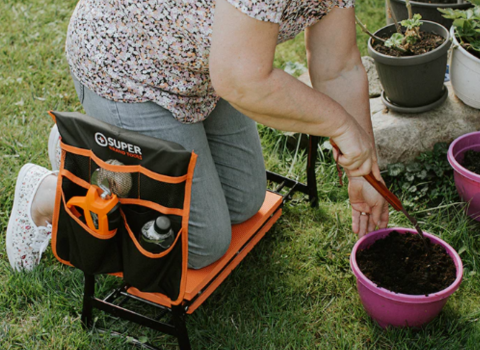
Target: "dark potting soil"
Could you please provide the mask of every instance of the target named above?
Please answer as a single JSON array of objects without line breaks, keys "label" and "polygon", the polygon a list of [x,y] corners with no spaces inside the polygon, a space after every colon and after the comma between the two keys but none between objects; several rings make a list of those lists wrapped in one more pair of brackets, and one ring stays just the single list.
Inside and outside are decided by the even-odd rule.
[{"label": "dark potting soil", "polygon": [[480,152],[475,151],[471,150],[469,150],[465,152],[463,161],[461,163],[462,166],[470,171],[471,171],[477,174],[480,174]]},{"label": "dark potting soil", "polygon": [[416,295],[426,295],[440,291],[448,287],[456,280],[456,268],[452,259],[443,247],[433,243],[427,238],[427,243],[430,248],[428,252],[420,236],[416,234],[407,233],[401,234],[393,230],[388,236],[383,239],[378,240],[368,248],[357,252],[357,264],[364,275],[378,286],[397,293]]},{"label": "dark potting soil", "polygon": [[[422,39],[415,44],[411,48],[411,52],[403,53],[394,49],[386,47],[381,42],[373,40],[373,46],[374,50],[380,53],[391,56],[396,57],[413,56],[423,54],[429,52],[442,45],[445,39],[439,35],[422,31],[420,33]],[[384,39],[389,39],[389,36],[380,36]]]},{"label": "dark potting soil", "polygon": [[[462,45],[465,50],[470,54],[479,59],[480,59],[480,52],[477,51],[470,48],[469,49],[469,44],[470,42],[464,38],[461,39],[464,41],[465,45]],[[456,40],[460,42],[459,38],[457,36]]]}]

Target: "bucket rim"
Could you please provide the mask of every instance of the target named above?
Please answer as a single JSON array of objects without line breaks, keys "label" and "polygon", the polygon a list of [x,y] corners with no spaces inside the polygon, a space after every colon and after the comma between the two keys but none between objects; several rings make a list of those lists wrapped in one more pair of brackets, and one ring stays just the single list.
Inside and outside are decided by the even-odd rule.
[{"label": "bucket rim", "polygon": [[[457,172],[467,178],[471,180],[476,182],[480,182],[480,175],[473,172],[469,170],[464,167],[457,161],[457,157],[460,151],[454,154],[454,150],[458,143],[463,140],[477,135],[479,139],[478,146],[480,146],[480,131],[476,131],[469,133],[465,134],[455,139],[450,145],[447,154],[447,159],[452,168]],[[464,149],[460,150],[463,151]]]},{"label": "bucket rim", "polygon": [[401,233],[405,233],[409,232],[413,234],[417,234],[417,230],[399,227],[381,229],[370,233],[359,239],[352,250],[350,261],[351,268],[358,282],[377,295],[394,301],[412,304],[424,304],[439,301],[447,298],[456,291],[459,287],[463,277],[463,264],[461,259],[457,252],[447,243],[438,237],[424,231],[424,235],[433,241],[433,243],[442,245],[453,260],[456,268],[456,277],[453,283],[446,288],[438,292],[429,294],[428,296],[422,295],[412,295],[392,292],[382,287],[379,287],[362,273],[356,261],[356,253],[364,242],[378,236],[376,240],[384,237],[389,233],[393,231],[397,231]]}]

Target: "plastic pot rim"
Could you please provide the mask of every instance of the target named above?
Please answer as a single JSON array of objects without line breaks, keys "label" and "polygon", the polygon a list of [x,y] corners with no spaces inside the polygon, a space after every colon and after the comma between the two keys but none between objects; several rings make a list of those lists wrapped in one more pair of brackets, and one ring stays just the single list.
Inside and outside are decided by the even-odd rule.
[{"label": "plastic pot rim", "polygon": [[467,56],[467,58],[471,60],[477,64],[480,64],[480,59],[475,56],[462,47],[458,41],[455,35],[454,28],[453,24],[452,27],[450,29],[450,37],[454,45],[453,49],[455,50],[459,50]]},{"label": "plastic pot rim", "polygon": [[418,234],[416,230],[412,229],[398,227],[382,229],[370,233],[359,239],[353,248],[350,258],[350,266],[358,282],[374,293],[387,299],[399,302],[406,302],[412,304],[422,304],[434,302],[447,298],[457,290],[462,280],[463,274],[463,264],[459,255],[450,245],[441,239],[424,231],[424,235],[433,241],[433,243],[442,245],[449,251],[454,254],[450,255],[456,266],[456,279],[450,286],[445,289],[438,292],[429,294],[428,296],[422,295],[412,295],[392,292],[382,287],[379,287],[365,276],[361,271],[356,261],[356,253],[363,242],[372,235],[379,235],[387,231],[391,232],[395,230],[405,232],[409,232],[413,234]]},{"label": "plastic pot rim", "polygon": [[[468,8],[472,6],[468,3],[454,3],[450,4],[442,3],[427,3],[412,1],[409,2],[413,5],[414,5],[418,7],[433,8],[435,9],[439,7],[444,8],[448,8],[457,9]],[[404,4],[407,2],[404,0],[391,0],[394,2],[398,2]]]},{"label": "plastic pot rim", "polygon": [[[405,57],[395,57],[383,54],[373,49],[371,36],[368,40],[368,50],[369,54],[374,60],[386,65],[397,66],[410,66],[430,62],[447,53],[451,45],[450,38],[450,33],[448,29],[439,23],[424,20],[423,23],[433,27],[437,27],[444,32],[443,36],[445,40],[444,43],[432,51],[423,54]],[[390,24],[375,31],[375,36],[379,32],[387,28],[396,26],[394,24]],[[439,32],[438,35],[442,35]]]},{"label": "plastic pot rim", "polygon": [[[463,167],[456,159],[456,155],[453,154],[453,150],[457,143],[466,138],[476,135],[480,135],[480,131],[470,132],[472,133],[465,134],[455,139],[450,145],[447,154],[447,159],[453,169],[462,175],[471,180],[476,182],[480,182],[480,175],[477,174]],[[480,142],[478,145],[480,146]]]}]

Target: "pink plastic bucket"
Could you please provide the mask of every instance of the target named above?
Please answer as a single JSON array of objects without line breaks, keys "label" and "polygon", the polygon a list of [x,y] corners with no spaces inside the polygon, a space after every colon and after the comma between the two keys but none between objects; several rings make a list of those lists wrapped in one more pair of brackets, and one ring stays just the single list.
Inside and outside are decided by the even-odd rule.
[{"label": "pink plastic bucket", "polygon": [[450,146],[448,151],[447,158],[454,171],[454,179],[457,190],[462,200],[468,203],[467,214],[475,220],[480,221],[480,175],[474,173],[468,170],[461,165],[460,164],[463,160],[465,152],[469,150],[480,151],[480,132],[475,132],[466,134],[456,139]]},{"label": "pink plastic bucket", "polygon": [[386,237],[391,231],[395,230],[401,233],[409,232],[416,235],[416,230],[401,228],[391,228],[375,231],[361,238],[354,246],[350,259],[350,264],[353,272],[357,279],[357,286],[361,301],[367,313],[383,328],[388,326],[399,327],[419,327],[429,322],[437,316],[447,301],[449,296],[458,289],[462,279],[463,271],[463,264],[458,254],[452,247],[442,240],[425,232],[425,236],[431,239],[433,243],[442,245],[453,260],[457,270],[456,279],[448,288],[433,294],[427,296],[421,295],[411,295],[395,293],[383,288],[378,287],[361,272],[356,261],[356,255],[357,251],[365,249],[372,245],[377,240]]}]

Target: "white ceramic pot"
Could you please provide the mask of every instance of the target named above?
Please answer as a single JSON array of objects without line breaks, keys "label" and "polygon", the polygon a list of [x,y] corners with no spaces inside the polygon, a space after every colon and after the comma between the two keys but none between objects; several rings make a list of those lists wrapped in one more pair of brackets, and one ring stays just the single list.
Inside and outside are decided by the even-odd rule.
[{"label": "white ceramic pot", "polygon": [[450,67],[450,78],[455,95],[466,104],[474,108],[480,109],[480,59],[475,57],[471,54],[461,47],[454,34],[454,27],[452,26],[450,30],[450,35],[453,41],[453,49]]}]

